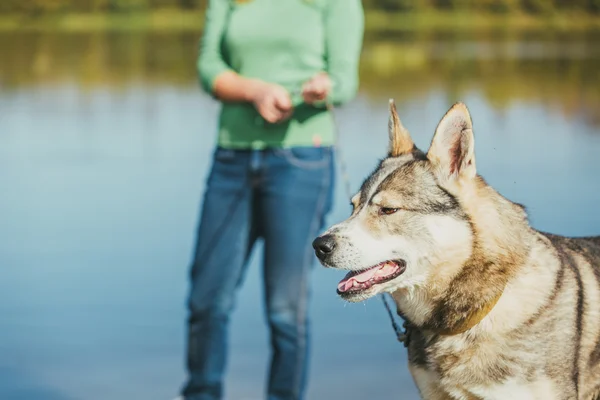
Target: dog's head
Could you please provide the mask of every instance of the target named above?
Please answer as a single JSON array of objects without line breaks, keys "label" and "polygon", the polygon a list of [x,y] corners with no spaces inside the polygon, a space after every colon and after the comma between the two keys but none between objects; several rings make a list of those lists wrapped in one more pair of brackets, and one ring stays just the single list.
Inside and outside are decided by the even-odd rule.
[{"label": "dog's head", "polygon": [[467,107],[461,103],[455,104],[445,115],[439,123],[427,154],[416,148],[408,131],[401,125],[394,103],[390,100],[390,120],[389,125],[390,145],[388,157],[383,160],[352,199],[353,211],[348,219],[330,228],[312,242],[316,254],[323,266],[351,271],[338,285],[338,293],[347,301],[361,301],[382,292],[391,292],[423,285],[431,285],[432,277],[454,274],[458,268],[471,254],[474,237],[470,219],[461,199],[468,198],[476,176],[472,123]]}]

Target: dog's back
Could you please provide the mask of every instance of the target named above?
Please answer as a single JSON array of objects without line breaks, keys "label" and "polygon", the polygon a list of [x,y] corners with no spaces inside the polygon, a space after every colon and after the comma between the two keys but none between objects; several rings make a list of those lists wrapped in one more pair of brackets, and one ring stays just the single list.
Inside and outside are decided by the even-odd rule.
[{"label": "dog's back", "polygon": [[[571,238],[545,233],[541,233],[550,240],[560,257],[564,268],[570,271],[577,285],[577,290],[572,294],[576,296],[575,319],[575,327],[564,327],[574,329],[574,355],[576,360],[573,364],[573,379],[578,381],[579,398],[586,399],[600,399],[600,236],[590,237]],[[572,308],[568,306],[564,311],[566,313],[571,312]]]}]

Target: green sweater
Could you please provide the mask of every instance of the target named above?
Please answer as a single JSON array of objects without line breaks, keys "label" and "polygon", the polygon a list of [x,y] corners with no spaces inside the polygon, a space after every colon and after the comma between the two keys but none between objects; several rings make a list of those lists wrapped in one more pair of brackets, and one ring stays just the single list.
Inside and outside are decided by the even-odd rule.
[{"label": "green sweater", "polygon": [[327,71],[333,84],[328,101],[338,106],[354,98],[358,88],[358,66],[365,24],[361,0],[210,0],[197,65],[202,87],[213,96],[215,77],[227,70],[232,70],[247,78],[255,78],[282,85],[289,91],[295,106],[293,115],[288,121],[277,124],[270,124],[262,118],[250,103],[223,103],[220,111],[218,145],[227,148],[252,148],[332,145],[335,141],[333,118],[324,106],[311,106],[302,102],[301,93],[302,84],[319,72]]}]

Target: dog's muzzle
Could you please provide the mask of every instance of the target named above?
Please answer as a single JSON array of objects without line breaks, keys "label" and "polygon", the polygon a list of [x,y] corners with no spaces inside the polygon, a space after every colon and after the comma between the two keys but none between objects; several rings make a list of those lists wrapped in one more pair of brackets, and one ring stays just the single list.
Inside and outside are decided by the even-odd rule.
[{"label": "dog's muzzle", "polygon": [[336,247],[336,243],[335,239],[333,235],[323,235],[325,236],[320,236],[315,239],[312,243],[316,255],[321,261],[325,261],[332,253]]}]

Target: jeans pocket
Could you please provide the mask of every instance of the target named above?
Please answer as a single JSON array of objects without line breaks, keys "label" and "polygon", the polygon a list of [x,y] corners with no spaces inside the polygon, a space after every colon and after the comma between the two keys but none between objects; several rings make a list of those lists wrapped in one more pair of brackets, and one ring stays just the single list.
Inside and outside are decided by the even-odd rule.
[{"label": "jeans pocket", "polygon": [[330,164],[332,153],[332,149],[328,147],[292,147],[290,148],[275,149],[275,153],[286,160],[289,164],[299,168],[308,169],[317,169],[324,168]]}]

